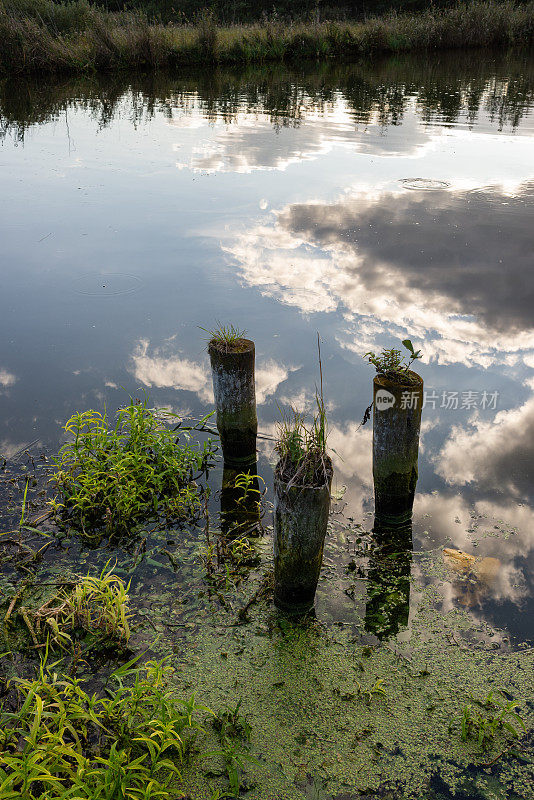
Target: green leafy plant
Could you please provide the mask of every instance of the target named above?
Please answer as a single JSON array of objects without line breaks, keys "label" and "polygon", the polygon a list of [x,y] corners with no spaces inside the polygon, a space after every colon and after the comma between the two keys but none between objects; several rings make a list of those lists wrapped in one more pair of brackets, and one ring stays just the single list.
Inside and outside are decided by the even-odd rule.
[{"label": "green leafy plant", "polygon": [[51,643],[66,646],[73,645],[72,633],[80,631],[122,644],[126,644],[130,637],[128,605],[128,593],[130,584],[125,585],[124,581],[114,573],[107,563],[99,576],[79,576],[72,589],[61,591],[37,609],[25,609],[26,623],[34,640],[42,641],[49,637]]},{"label": "green leafy plant", "polygon": [[248,762],[259,764],[249,752],[251,733],[251,727],[246,719],[240,714],[241,701],[233,708],[226,708],[216,715],[212,723],[219,736],[221,743],[221,749],[209,752],[209,756],[217,755],[223,758],[231,791],[229,797],[239,797],[243,782],[243,775]]},{"label": "green leafy plant", "polygon": [[232,560],[237,568],[244,566],[254,566],[261,562],[260,558],[255,547],[251,542],[249,538],[245,536],[231,540],[227,545],[227,549]]},{"label": "green leafy plant", "polygon": [[356,690],[355,692],[351,691],[347,692],[337,688],[333,691],[343,700],[352,700],[357,696],[365,701],[369,705],[374,697],[387,697],[387,693],[383,685],[385,679],[377,678],[374,684],[368,688],[362,687],[361,683],[358,680],[354,679]]},{"label": "green leafy plant", "polygon": [[473,704],[468,704],[463,708],[461,720],[461,740],[475,739],[480,747],[484,750],[490,748],[497,734],[506,731],[514,737],[519,737],[519,732],[515,724],[525,731],[526,727],[523,721],[515,709],[519,707],[519,703],[500,699],[497,695],[503,693],[491,691],[483,701],[472,698]]},{"label": "green leafy plant", "polygon": [[364,356],[375,368],[378,375],[384,376],[393,380],[409,381],[410,377],[409,371],[415,360],[422,359],[421,350],[415,351],[411,340],[407,339],[402,341],[403,345],[409,353],[409,357],[407,361],[401,351],[393,348],[389,350],[385,349],[378,355],[372,351],[367,352]]},{"label": "green leafy plant", "polygon": [[358,683],[358,692],[369,704],[374,697],[387,697],[387,693],[383,685],[385,679],[378,678],[373,685],[367,689],[363,689]]},{"label": "green leafy plant", "polygon": [[194,696],[185,702],[174,698],[166,685],[165,675],[170,669],[165,660],[150,661],[140,668],[134,668],[137,657],[112,673],[111,680],[117,687],[101,698],[87,693],[79,679],[56,673],[57,663],[46,665],[46,654],[35,679],[12,678],[18,698],[17,711],[8,711],[0,706],[0,795],[3,800],[14,798],[60,800],[166,800],[177,795],[176,790],[169,790],[169,782],[180,778],[179,766],[186,756],[186,734],[200,727],[198,713],[211,713],[209,709],[196,703]]},{"label": "green leafy plant", "polygon": [[[226,536],[229,540],[249,536],[260,535],[262,531],[261,522],[264,511],[262,499],[266,489],[264,480],[258,475],[248,472],[243,472],[236,474],[225,470],[221,492],[221,513],[220,518],[223,536]],[[259,488],[262,483],[264,488]]]},{"label": "green leafy plant", "polygon": [[232,539],[217,531],[215,541],[209,540],[199,548],[199,555],[203,562],[205,570],[205,579],[222,604],[226,606],[228,602],[225,594],[235,591],[241,582],[247,575],[252,567],[258,566],[261,562],[261,557],[256,548],[247,536],[236,537]]},{"label": "green leafy plant", "polygon": [[60,504],[55,500],[52,507],[55,513],[86,532],[91,529],[127,530],[140,521],[162,515],[172,520],[200,512],[199,489],[195,481],[196,473],[201,473],[210,465],[214,450],[210,439],[202,445],[192,446],[187,432],[177,441],[176,433],[167,423],[178,416],[168,411],[150,409],[145,402],[133,402],[118,411],[115,427],[110,427],[107,415],[92,410],[74,414],[64,426],[73,439],[61,448],[52,481],[61,498]]},{"label": "green leafy plant", "polygon": [[227,707],[222,709],[219,713],[214,715],[212,722],[214,728],[221,738],[226,738],[239,739],[250,743],[252,728],[244,716],[240,712],[242,700],[239,700],[235,707]]},{"label": "green leafy plant", "polygon": [[245,472],[241,472],[236,477],[234,481],[234,487],[242,492],[241,496],[236,500],[237,504],[245,505],[251,498],[251,495],[256,501],[259,508],[261,501],[262,492],[259,488],[259,480],[265,485],[265,482],[261,476]]}]

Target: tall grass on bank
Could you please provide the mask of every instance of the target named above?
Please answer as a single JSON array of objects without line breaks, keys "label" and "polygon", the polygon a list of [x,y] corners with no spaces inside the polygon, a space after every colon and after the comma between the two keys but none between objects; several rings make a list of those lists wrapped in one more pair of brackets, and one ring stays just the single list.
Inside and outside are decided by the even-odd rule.
[{"label": "tall grass on bank", "polygon": [[513,2],[484,2],[462,3],[451,9],[431,9],[419,14],[393,14],[360,22],[304,22],[282,23],[275,20],[249,25],[220,27],[208,13],[196,25],[152,24],[141,14],[129,12],[110,13],[93,7],[85,0],[76,0],[70,3],[55,3],[50,0],[0,0],[0,72],[11,74],[34,71],[81,72],[127,68],[154,69],[179,65],[212,63],[225,64],[294,60],[307,58],[352,60],[378,53],[486,46],[524,46],[534,42],[534,1],[519,5]]}]

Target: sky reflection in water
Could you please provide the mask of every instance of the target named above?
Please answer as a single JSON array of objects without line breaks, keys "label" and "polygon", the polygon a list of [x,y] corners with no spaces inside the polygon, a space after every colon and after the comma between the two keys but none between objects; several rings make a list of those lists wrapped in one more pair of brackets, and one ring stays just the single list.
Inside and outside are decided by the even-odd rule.
[{"label": "sky reflection in water", "polygon": [[[277,70],[149,80],[135,84],[80,82],[51,85],[5,85],[0,93],[0,210],[0,255],[3,275],[0,372],[0,450],[7,458],[32,439],[55,449],[61,437],[61,424],[76,408],[120,405],[127,393],[146,388],[155,403],[200,415],[212,404],[211,378],[201,330],[218,319],[244,326],[257,343],[259,427],[273,433],[278,403],[311,407],[316,377],[315,330],[321,331],[337,483],[347,485],[345,513],[371,524],[371,429],[358,427],[370,397],[371,372],[361,355],[409,335],[426,354],[422,370],[427,390],[436,392],[436,407],[425,408],[414,530],[415,547],[453,547],[501,561],[499,569],[469,595],[452,580],[444,604],[470,604],[474,614],[521,636],[532,636],[534,405],[534,273],[532,269],[534,193],[534,62],[527,57],[500,61],[477,53],[465,58],[443,56],[431,67],[416,59],[295,74]],[[482,393],[499,393],[495,408],[481,408]],[[458,408],[442,407],[443,393],[457,393]],[[405,180],[421,178],[429,188],[412,188]],[[263,447],[261,469],[268,474],[268,451]],[[329,605],[324,588],[318,602]]]}]

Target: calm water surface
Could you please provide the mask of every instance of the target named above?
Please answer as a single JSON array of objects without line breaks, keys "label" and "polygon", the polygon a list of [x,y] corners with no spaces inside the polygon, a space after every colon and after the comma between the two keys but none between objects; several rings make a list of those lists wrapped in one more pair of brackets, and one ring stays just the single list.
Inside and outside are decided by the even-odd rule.
[{"label": "calm water surface", "polygon": [[[78,82],[6,83],[0,87],[0,261],[2,277],[0,308],[0,454],[15,460],[26,446],[56,450],[64,435],[60,427],[73,411],[89,407],[114,409],[144,389],[153,403],[198,416],[213,408],[211,378],[202,330],[218,320],[243,326],[256,343],[260,430],[272,435],[280,404],[312,409],[317,374],[316,331],[320,332],[337,485],[345,515],[369,528],[372,522],[371,428],[359,426],[371,398],[372,371],[361,356],[409,337],[425,354],[420,370],[427,390],[413,540],[419,550],[454,548],[497,560],[497,568],[471,588],[451,577],[442,601],[444,610],[466,607],[480,624],[490,624],[517,644],[534,638],[534,59],[524,54],[507,57],[478,53],[389,61],[373,66],[315,67],[295,73],[277,69]],[[343,620],[349,601],[323,580],[316,613]],[[259,468],[269,484],[271,451],[264,441]]]}]

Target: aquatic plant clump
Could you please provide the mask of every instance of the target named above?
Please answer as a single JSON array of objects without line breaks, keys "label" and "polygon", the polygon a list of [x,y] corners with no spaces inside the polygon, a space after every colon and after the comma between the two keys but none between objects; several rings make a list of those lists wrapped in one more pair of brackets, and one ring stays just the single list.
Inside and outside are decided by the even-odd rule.
[{"label": "aquatic plant clump", "polygon": [[126,644],[130,637],[128,605],[128,594],[129,586],[106,565],[100,576],[87,575],[80,578],[71,589],[60,592],[39,608],[34,610],[26,609],[25,621],[34,640],[46,639],[49,635],[51,643],[63,646],[72,644],[71,634],[80,631]]},{"label": "aquatic plant clump", "polygon": [[481,749],[489,749],[492,745],[497,734],[504,730],[518,738],[520,730],[526,732],[526,727],[522,719],[516,711],[520,704],[512,700],[506,702],[497,695],[501,694],[504,698],[503,693],[491,691],[483,701],[472,698],[474,704],[469,704],[464,707],[461,720],[461,739],[466,742],[469,738],[476,739]]},{"label": "aquatic plant clump", "polygon": [[183,431],[181,440],[167,422],[176,419],[176,415],[167,411],[156,411],[147,407],[146,401],[141,403],[132,402],[118,412],[116,424],[111,429],[107,415],[92,410],[74,414],[64,426],[73,439],[61,448],[52,481],[61,501],[53,500],[51,504],[55,514],[84,531],[88,528],[127,529],[144,520],[162,515],[170,521],[199,512],[201,506],[200,491],[194,479],[211,465],[214,449],[211,440],[197,445],[190,442],[188,433]]},{"label": "aquatic plant clump", "polygon": [[188,744],[184,733],[201,727],[198,721],[199,712],[210,712],[207,708],[196,703],[194,696],[187,701],[175,699],[166,686],[166,674],[170,668],[162,661],[149,661],[140,669],[131,668],[136,659],[112,672],[111,683],[116,687],[105,697],[87,694],[80,679],[55,672],[56,663],[47,667],[46,656],[35,679],[14,678],[7,687],[12,690],[7,696],[15,705],[15,710],[8,710],[9,702],[4,699],[0,705],[0,796],[5,800],[22,797],[28,800],[74,798],[78,800],[142,800],[170,798],[180,796],[169,784],[181,779],[179,768],[186,758]]}]

